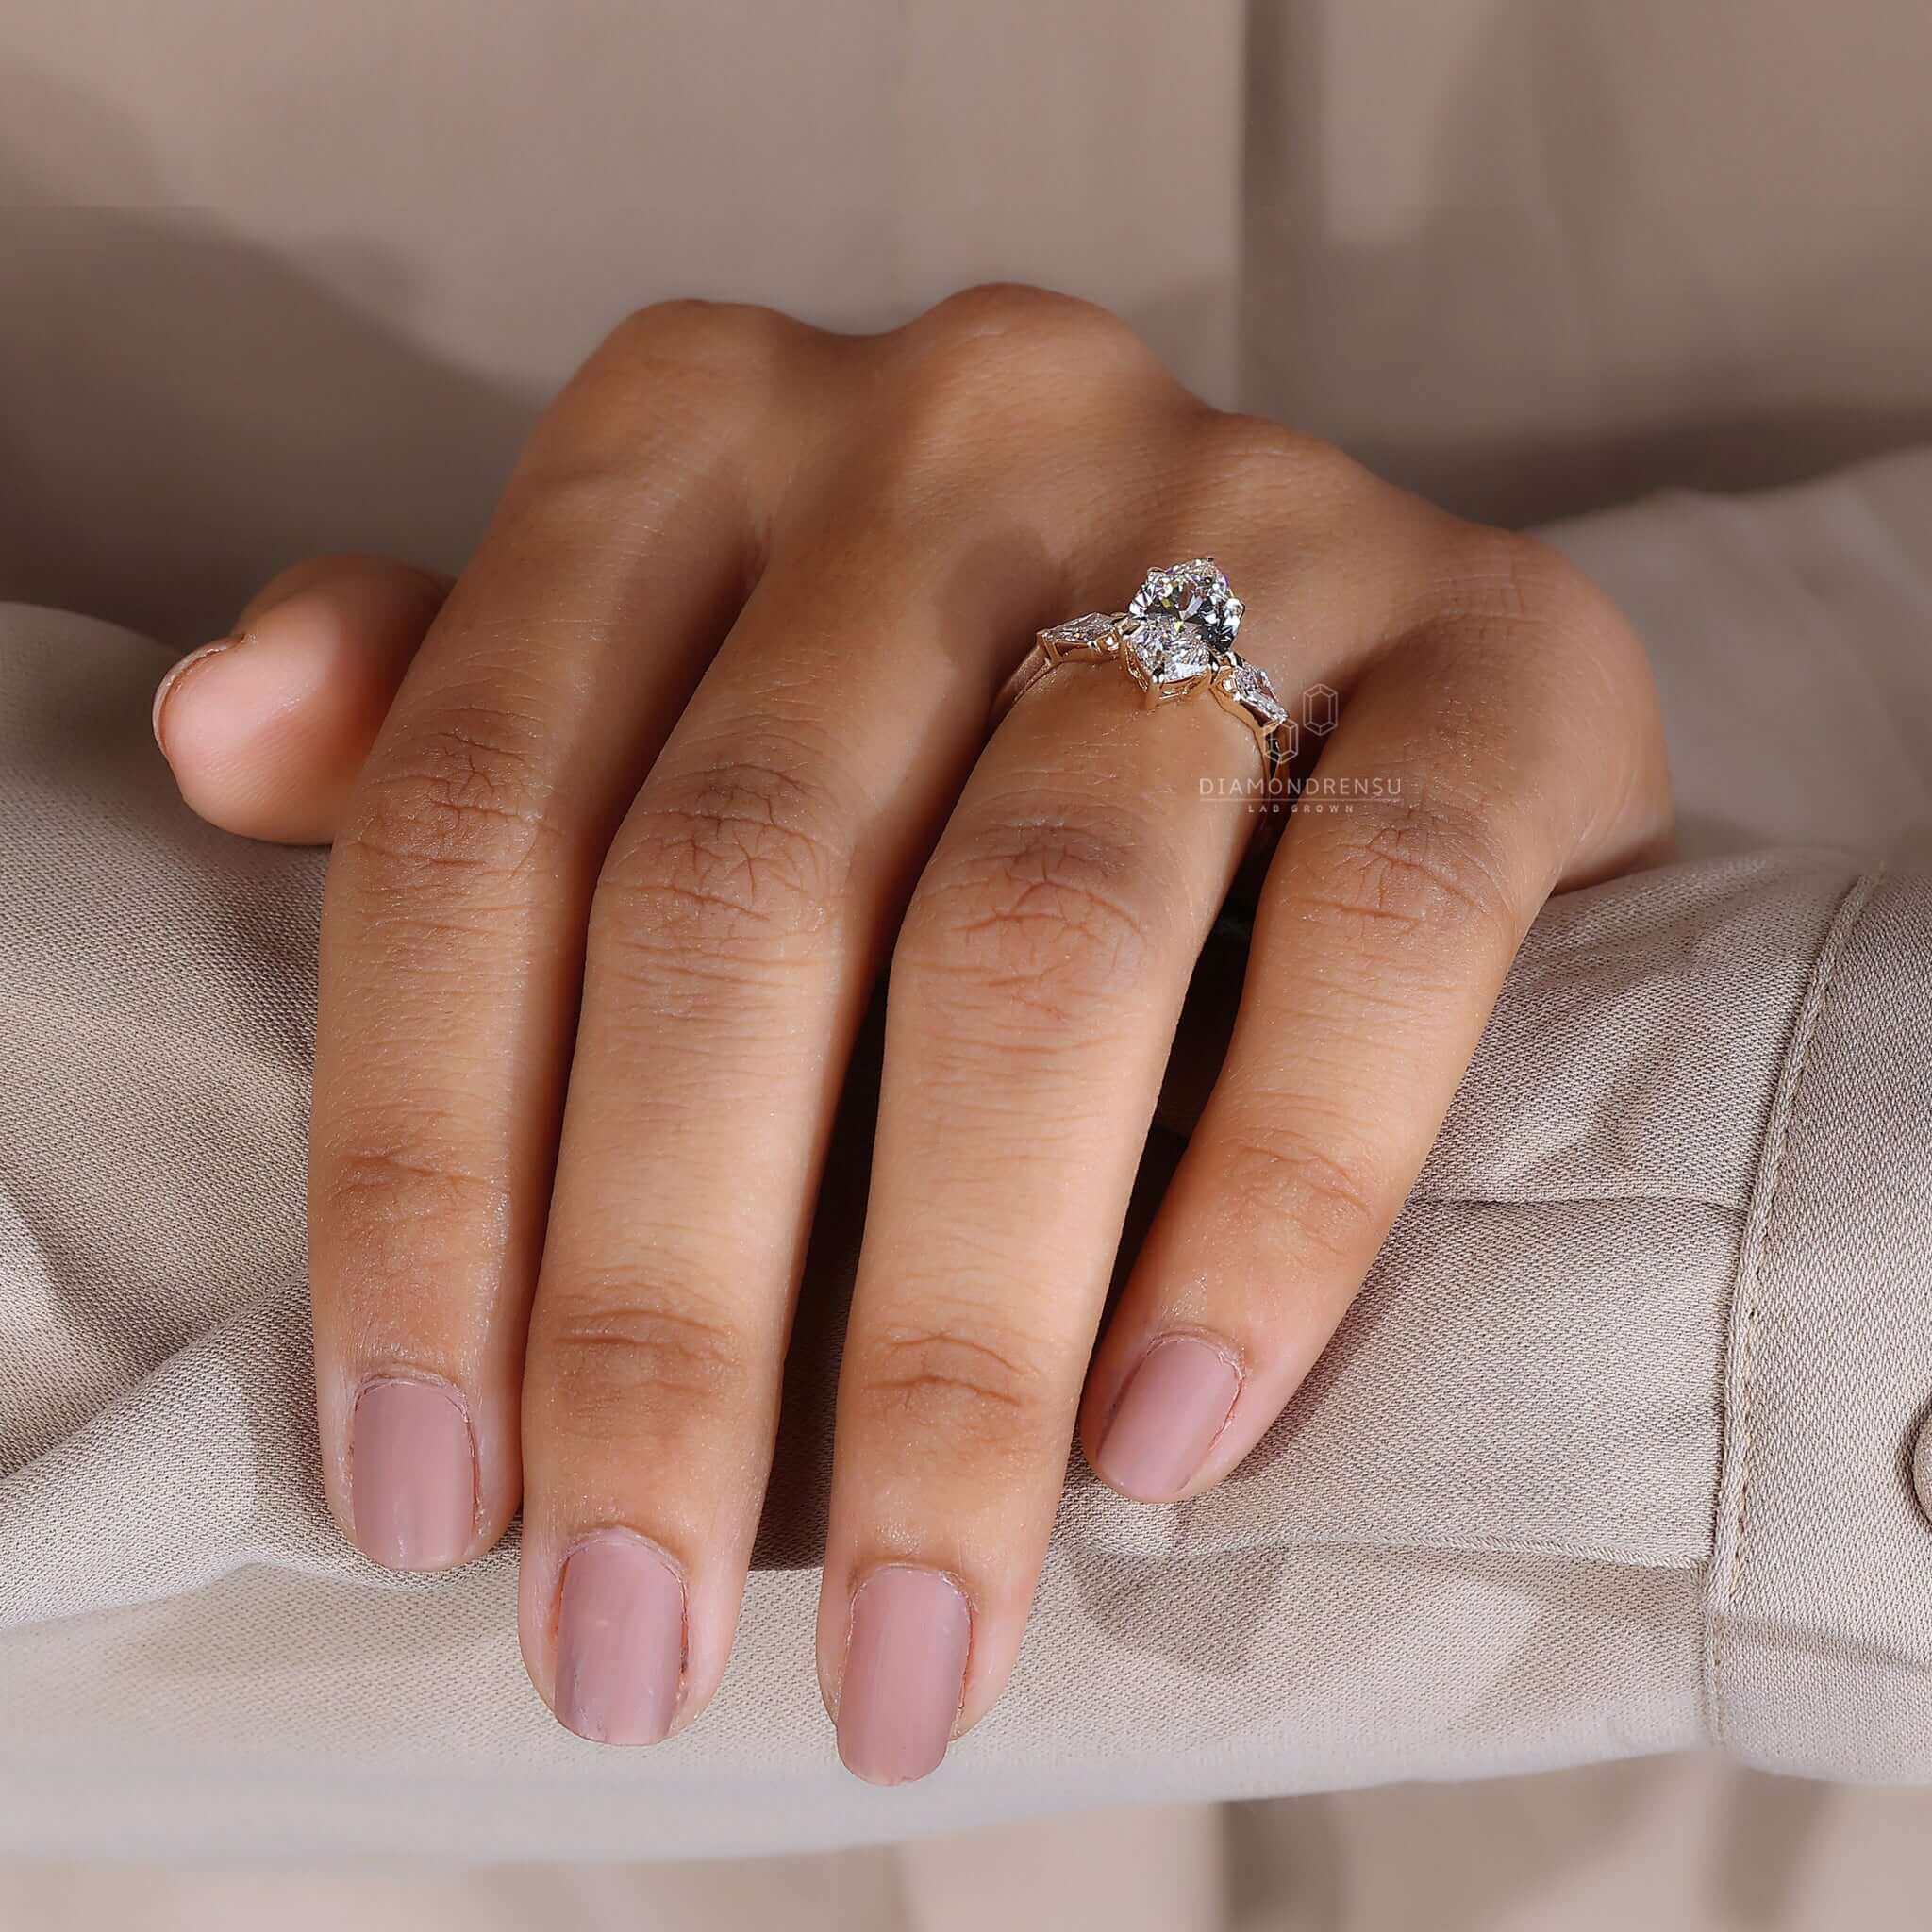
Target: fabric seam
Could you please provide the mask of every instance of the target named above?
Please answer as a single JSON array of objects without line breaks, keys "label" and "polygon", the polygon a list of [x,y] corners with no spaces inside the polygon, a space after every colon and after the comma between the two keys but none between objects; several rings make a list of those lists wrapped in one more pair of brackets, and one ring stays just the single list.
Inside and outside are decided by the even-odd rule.
[{"label": "fabric seam", "polygon": [[1733,1617],[1743,1576],[1758,1418],[1756,1407],[1762,1280],[1772,1227],[1786,1171],[1785,1154],[1820,1022],[1836,982],[1839,966],[1887,868],[1881,864],[1859,875],[1847,890],[1820,947],[1793,1028],[1765,1133],[1738,1263],[1722,1398],[1724,1410],[1716,1530],[1706,1614],[1704,1671],[1707,1730],[1713,1743],[1726,1748],[1734,1740],[1734,1715],[1726,1671],[1733,1658]]}]

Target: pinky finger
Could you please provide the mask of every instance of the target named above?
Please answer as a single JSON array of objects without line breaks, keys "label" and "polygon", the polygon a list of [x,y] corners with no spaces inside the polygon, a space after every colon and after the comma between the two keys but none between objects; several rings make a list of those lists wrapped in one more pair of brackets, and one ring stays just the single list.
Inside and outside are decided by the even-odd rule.
[{"label": "pinky finger", "polygon": [[400,562],[360,556],[327,556],[308,560],[278,575],[245,607],[230,635],[180,659],[163,678],[154,700],[154,732],[187,804],[208,824],[243,836],[295,845],[332,841],[349,792],[395,692],[451,586],[447,577]]}]

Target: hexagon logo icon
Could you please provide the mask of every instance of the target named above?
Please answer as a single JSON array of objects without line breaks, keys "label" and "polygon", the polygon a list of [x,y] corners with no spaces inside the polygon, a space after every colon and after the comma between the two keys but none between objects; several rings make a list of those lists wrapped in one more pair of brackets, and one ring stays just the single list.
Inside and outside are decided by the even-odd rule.
[{"label": "hexagon logo icon", "polygon": [[1324,684],[1318,684],[1305,689],[1302,696],[1301,718],[1304,728],[1317,738],[1324,737],[1335,729],[1339,722],[1340,693]]}]

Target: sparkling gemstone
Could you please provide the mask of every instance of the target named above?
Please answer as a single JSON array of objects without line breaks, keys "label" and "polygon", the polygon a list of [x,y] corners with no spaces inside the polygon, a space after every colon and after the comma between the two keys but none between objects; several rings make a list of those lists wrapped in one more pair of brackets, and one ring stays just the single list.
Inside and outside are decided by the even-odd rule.
[{"label": "sparkling gemstone", "polygon": [[1121,621],[1119,617],[1103,613],[1090,613],[1046,629],[1041,635],[1051,645],[1060,648],[1095,644],[1108,636]]},{"label": "sparkling gemstone", "polygon": [[1201,558],[1164,568],[1150,570],[1129,607],[1130,615],[1141,617],[1160,615],[1199,625],[1216,648],[1224,651],[1234,643],[1244,608],[1232,593],[1226,578],[1211,558]]},{"label": "sparkling gemstone", "polygon": [[1248,708],[1271,726],[1277,726],[1287,722],[1289,713],[1276,696],[1265,674],[1252,664],[1242,663],[1232,668],[1224,675],[1223,688],[1231,696]]},{"label": "sparkling gemstone", "polygon": [[1128,646],[1151,687],[1158,689],[1189,683],[1212,668],[1217,656],[1213,642],[1204,628],[1168,614],[1144,616],[1127,634]]}]

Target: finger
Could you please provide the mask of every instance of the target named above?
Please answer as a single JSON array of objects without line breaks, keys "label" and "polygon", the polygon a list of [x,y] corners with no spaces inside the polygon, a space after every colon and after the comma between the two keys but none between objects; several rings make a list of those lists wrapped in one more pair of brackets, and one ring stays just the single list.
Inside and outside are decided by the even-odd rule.
[{"label": "finger", "polygon": [[841,1376],[833,1498],[819,1628],[820,1672],[846,1765],[878,1783],[924,1775],[998,1695],[1016,1655],[1061,1485],[1080,1387],[1190,970],[1232,874],[1244,827],[1201,801],[1199,774],[1251,763],[1254,746],[1211,702],[1150,710],[1116,666],[1066,666],[1018,705],[989,747],[919,885],[894,954],[873,1191]]},{"label": "finger", "polygon": [[957,598],[953,529],[891,530],[858,505],[839,532],[774,561],[666,746],[611,845],[593,905],[583,1007],[526,1368],[522,1629],[531,1677],[567,1727],[602,1741],[646,1744],[691,1722],[716,1688],[730,1649],[774,1438],[784,1350],[823,1159],[852,1041],[911,876],[979,746],[995,655],[1038,604],[1040,582],[1022,570],[990,598]]},{"label": "finger", "polygon": [[157,690],[153,712],[155,735],[188,805],[208,823],[242,836],[293,844],[327,843],[343,817],[349,792],[408,666],[450,589],[450,578],[408,564],[369,557],[329,556],[308,560],[278,575],[245,608],[229,636],[197,650],[173,666]]},{"label": "finger", "polygon": [[1229,1054],[1094,1361],[1083,1414],[1083,1443],[1097,1474],[1126,1495],[1158,1502],[1194,1494],[1224,1476],[1257,1441],[1326,1344],[1409,1193],[1527,926],[1557,883],[1619,868],[1655,843],[1669,820],[1660,736],[1635,641],[1602,600],[1566,586],[1562,572],[1535,561],[1519,571],[1507,621],[1461,610],[1429,625],[1357,686],[1264,882],[1248,972]]},{"label": "finger", "polygon": [[331,865],[325,908],[309,1200],[319,1417],[328,1493],[339,1522],[369,1556],[398,1568],[438,1568],[467,1559],[495,1541],[518,1503],[520,1375],[571,1045],[591,891],[610,834],[732,616],[755,563],[754,503],[765,501],[765,466],[789,460],[775,365],[810,335],[773,317],[676,308],[637,319],[575,379],[538,430],[482,545],[419,653],[362,774]]}]

